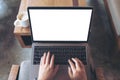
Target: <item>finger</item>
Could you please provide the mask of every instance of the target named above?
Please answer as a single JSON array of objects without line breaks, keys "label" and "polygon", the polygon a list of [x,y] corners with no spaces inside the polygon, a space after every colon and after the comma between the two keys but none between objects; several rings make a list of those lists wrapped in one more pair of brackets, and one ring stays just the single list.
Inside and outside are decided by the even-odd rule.
[{"label": "finger", "polygon": [[73,73],[72,72],[71,68],[69,66],[68,68],[68,73],[70,78],[72,78]]},{"label": "finger", "polygon": [[54,67],[54,57],[55,59],[54,55],[52,55],[50,63],[50,67]]},{"label": "finger", "polygon": [[80,65],[80,64],[77,59],[73,58],[72,59],[75,63],[76,68],[77,70],[81,70]]},{"label": "finger", "polygon": [[40,60],[40,65],[44,64],[43,63],[43,55]]},{"label": "finger", "polygon": [[43,58],[43,64],[47,63],[46,62],[46,53],[44,51]]},{"label": "finger", "polygon": [[42,56],[40,62],[41,65],[44,64],[44,56]]},{"label": "finger", "polygon": [[72,72],[75,71],[75,66],[73,62],[69,59],[68,61],[70,66],[72,70]]},{"label": "finger", "polygon": [[84,63],[83,65],[82,61],[77,58],[74,58],[80,63],[80,67],[83,68],[84,68]]},{"label": "finger", "polygon": [[50,62],[50,52],[48,52],[46,58],[46,64],[49,64]]},{"label": "finger", "polygon": [[41,58],[40,63],[40,65],[44,64],[45,60],[46,53],[45,52]]},{"label": "finger", "polygon": [[56,74],[59,68],[59,65],[56,65],[54,69],[54,74]]}]

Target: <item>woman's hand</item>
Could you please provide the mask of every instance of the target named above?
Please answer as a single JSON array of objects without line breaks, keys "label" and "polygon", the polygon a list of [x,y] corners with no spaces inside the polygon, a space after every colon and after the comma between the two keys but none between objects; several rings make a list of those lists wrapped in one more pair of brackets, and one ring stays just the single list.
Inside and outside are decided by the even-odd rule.
[{"label": "woman's hand", "polygon": [[[78,58],[72,58],[72,62],[71,60],[68,60],[70,67],[68,67],[68,73],[71,79],[72,80],[87,80],[87,78],[84,65],[83,64]],[[74,63],[73,64],[73,62],[74,62]]]},{"label": "woman's hand", "polygon": [[56,67],[54,64],[54,56],[53,54],[51,58],[50,56],[50,52],[46,53],[48,54],[44,53],[44,54],[41,58],[39,70],[38,80],[52,80],[56,74],[56,73],[58,70],[59,66],[57,65]]}]

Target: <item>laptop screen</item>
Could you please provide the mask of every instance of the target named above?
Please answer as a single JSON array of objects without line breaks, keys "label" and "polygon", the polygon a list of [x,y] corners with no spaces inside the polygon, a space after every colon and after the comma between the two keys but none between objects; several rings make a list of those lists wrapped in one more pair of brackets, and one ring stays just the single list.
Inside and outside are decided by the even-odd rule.
[{"label": "laptop screen", "polygon": [[39,41],[43,42],[50,41],[48,42],[53,41],[60,41],[64,42],[68,41],[77,42],[75,41],[79,42],[84,41],[86,42],[88,39],[89,30],[92,13],[92,8],[75,7],[57,7],[59,8],[55,7],[29,7],[28,10],[30,22],[31,29],[32,33],[32,37],[33,41]]}]

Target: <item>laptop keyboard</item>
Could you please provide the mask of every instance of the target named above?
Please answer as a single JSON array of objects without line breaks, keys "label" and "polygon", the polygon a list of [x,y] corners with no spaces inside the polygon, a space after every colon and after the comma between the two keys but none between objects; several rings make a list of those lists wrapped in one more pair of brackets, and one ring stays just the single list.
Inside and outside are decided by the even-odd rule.
[{"label": "laptop keyboard", "polygon": [[86,47],[84,46],[35,46],[34,51],[34,57],[33,64],[35,64],[35,65],[40,63],[40,59],[43,55],[44,52],[46,52],[50,51],[50,53],[55,55],[55,64],[68,64],[68,59],[75,58],[76,57],[80,59],[83,63],[85,66],[87,64],[86,57]]}]

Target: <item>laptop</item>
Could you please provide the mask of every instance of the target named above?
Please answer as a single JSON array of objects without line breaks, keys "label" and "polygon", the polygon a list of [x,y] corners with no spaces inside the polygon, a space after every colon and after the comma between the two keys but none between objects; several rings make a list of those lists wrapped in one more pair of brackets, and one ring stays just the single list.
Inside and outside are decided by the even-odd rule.
[{"label": "laptop", "polygon": [[44,52],[46,52],[50,51],[50,53],[55,55],[55,64],[65,65],[68,64],[68,59],[75,57],[79,58],[83,63],[83,64],[87,65],[87,55],[88,41],[90,32],[90,28],[91,20],[92,16],[93,8],[89,7],[28,7],[28,13],[30,25],[32,40],[32,68],[31,66],[32,75],[31,79],[33,79],[36,77],[37,77],[40,60],[40,59]]}]

